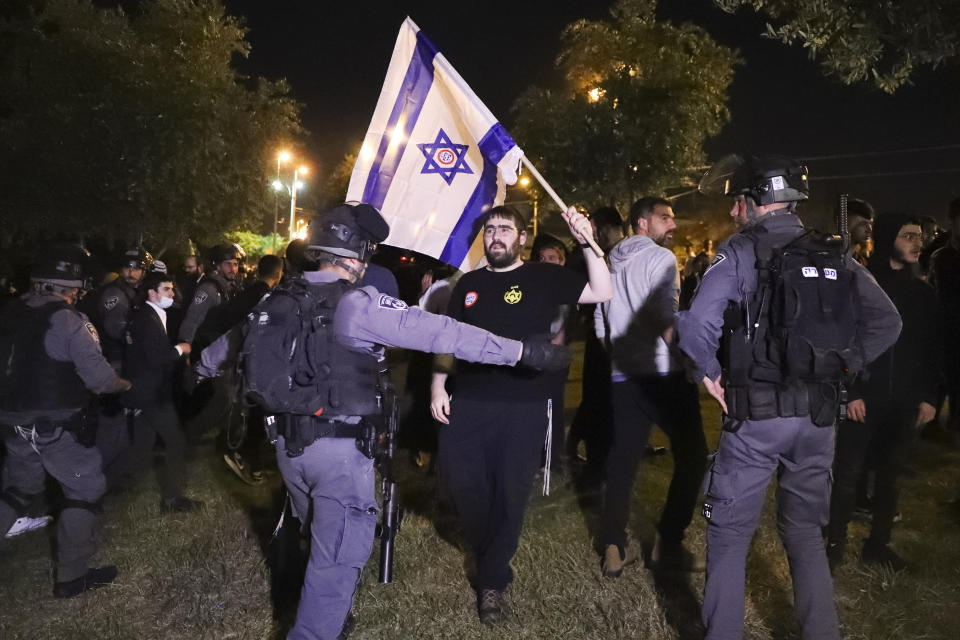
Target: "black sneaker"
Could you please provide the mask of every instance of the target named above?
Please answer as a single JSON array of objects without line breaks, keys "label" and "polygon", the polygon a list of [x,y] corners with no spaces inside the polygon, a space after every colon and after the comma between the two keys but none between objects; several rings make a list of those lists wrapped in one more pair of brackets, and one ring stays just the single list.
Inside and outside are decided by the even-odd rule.
[{"label": "black sneaker", "polygon": [[179,496],[171,499],[161,499],[160,508],[161,513],[184,513],[194,511],[203,507],[204,503],[200,501],[193,500],[183,496]]},{"label": "black sneaker", "polygon": [[505,601],[503,592],[495,589],[481,589],[478,593],[478,611],[480,622],[486,625],[494,625],[505,621],[509,612]]},{"label": "black sneaker", "polygon": [[878,564],[897,572],[905,570],[908,564],[895,552],[887,545],[879,547],[873,547],[865,544],[862,550],[861,557],[861,561],[866,564]]},{"label": "black sneaker", "polygon": [[98,588],[107,585],[115,579],[118,573],[117,566],[106,566],[104,567],[89,569],[85,575],[70,581],[54,583],[53,594],[55,598],[70,598],[75,597],[89,590]]}]

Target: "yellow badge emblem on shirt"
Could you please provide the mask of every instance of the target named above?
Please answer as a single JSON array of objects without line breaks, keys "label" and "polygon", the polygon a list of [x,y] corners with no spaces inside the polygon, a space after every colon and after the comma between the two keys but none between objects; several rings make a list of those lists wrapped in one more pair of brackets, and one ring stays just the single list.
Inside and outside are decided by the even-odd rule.
[{"label": "yellow badge emblem on shirt", "polygon": [[522,296],[522,292],[519,288],[519,285],[513,285],[504,295],[504,300],[509,304],[515,304],[521,301]]}]

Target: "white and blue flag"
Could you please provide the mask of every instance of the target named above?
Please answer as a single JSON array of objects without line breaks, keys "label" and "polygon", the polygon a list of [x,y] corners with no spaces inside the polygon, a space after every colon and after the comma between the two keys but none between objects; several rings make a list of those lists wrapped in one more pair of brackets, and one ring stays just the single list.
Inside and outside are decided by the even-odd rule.
[{"label": "white and blue flag", "polygon": [[378,103],[351,177],[346,200],[366,202],[378,208],[392,229],[384,244],[418,251],[465,270],[475,267],[484,252],[474,223],[489,208],[503,203],[506,184],[515,184],[522,151],[451,65],[408,16],[401,27]]}]

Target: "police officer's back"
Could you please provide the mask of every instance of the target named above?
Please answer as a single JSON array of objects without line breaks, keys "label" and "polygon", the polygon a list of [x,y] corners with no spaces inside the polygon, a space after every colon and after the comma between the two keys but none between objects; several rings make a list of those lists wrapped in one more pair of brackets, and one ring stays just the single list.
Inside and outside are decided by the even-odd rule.
[{"label": "police officer's back", "polygon": [[371,552],[378,509],[374,494],[373,447],[376,437],[369,427],[383,406],[379,374],[385,345],[452,354],[462,359],[490,364],[562,367],[569,360],[559,357],[564,348],[546,344],[522,344],[408,305],[371,287],[356,287],[377,244],[387,237],[389,228],[376,208],[366,204],[345,204],[317,216],[311,224],[302,277],[277,287],[249,316],[242,355],[249,396],[262,405],[275,432],[278,463],[296,515],[303,521],[310,515],[312,548],[296,621],[290,637],[337,638],[346,624],[360,572]]},{"label": "police officer's back", "polygon": [[[839,638],[832,583],[820,532],[827,519],[834,448],[833,424],[839,404],[838,384],[844,364],[852,371],[875,358],[894,342],[901,326],[896,310],[868,272],[852,260],[843,261],[843,246],[820,245],[794,212],[798,203],[808,198],[807,168],[784,157],[733,157],[715,164],[701,182],[701,191],[735,198],[730,214],[742,229],[721,245],[705,274],[688,311],[677,314],[676,326],[680,349],[691,359],[693,374],[720,403],[724,413],[724,429],[712,466],[704,481],[703,515],[707,520],[708,563],[702,612],[708,638],[740,638],[743,630],[746,555],[764,503],[765,489],[774,472],[778,473],[778,528],[789,558],[796,597],[795,606],[804,637]],[[795,344],[782,311],[791,298],[782,294],[787,280],[817,301],[816,313],[838,311],[835,335],[849,336],[849,344],[836,346],[796,363],[785,346]],[[845,309],[837,308],[833,294],[841,287],[850,287]],[[722,333],[724,363],[716,357]],[[822,253],[797,249],[817,245]],[[809,327],[800,324],[795,333],[801,334]],[[855,308],[856,314],[844,315],[846,308]],[[793,266],[792,257],[800,256],[801,262]],[[825,336],[810,335],[815,342]]]}]

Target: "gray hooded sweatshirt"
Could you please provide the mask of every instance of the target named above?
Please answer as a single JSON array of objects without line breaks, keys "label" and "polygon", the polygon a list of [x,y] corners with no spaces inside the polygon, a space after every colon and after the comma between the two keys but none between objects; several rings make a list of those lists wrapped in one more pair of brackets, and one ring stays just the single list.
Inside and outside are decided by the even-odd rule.
[{"label": "gray hooded sweatshirt", "polygon": [[596,307],[595,324],[597,335],[605,344],[611,356],[613,381],[622,381],[628,376],[664,375],[682,369],[677,353],[669,347],[662,337],[663,332],[672,325],[674,313],[678,310],[680,282],[676,258],[670,250],[660,246],[647,236],[637,235],[622,240],[611,250],[609,258],[614,295],[610,301]]}]

